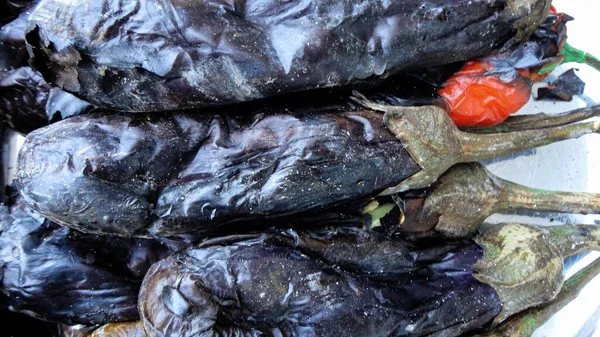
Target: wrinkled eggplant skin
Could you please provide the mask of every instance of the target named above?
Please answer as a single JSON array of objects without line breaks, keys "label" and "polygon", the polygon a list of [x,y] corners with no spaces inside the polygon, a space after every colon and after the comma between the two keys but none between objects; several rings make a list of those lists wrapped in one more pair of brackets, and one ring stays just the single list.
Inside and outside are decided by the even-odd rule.
[{"label": "wrinkled eggplant skin", "polygon": [[[413,258],[402,263],[413,270],[409,281],[380,282],[350,271],[344,268],[364,264],[370,259],[381,258],[381,250],[373,251],[365,250],[366,256],[352,255],[345,263],[335,266],[317,257],[318,243],[313,249],[314,256],[309,257],[299,250],[261,238],[223,246],[195,248],[174,255],[154,265],[145,278],[141,289],[139,306],[144,326],[149,336],[281,336],[454,336],[489,323],[501,311],[502,305],[493,288],[475,280],[470,267],[482,257],[482,248],[471,242],[458,243],[448,251],[428,248],[422,257],[418,250],[413,251]],[[344,255],[355,247],[334,244],[342,233],[338,232],[329,244],[331,254]],[[397,264],[381,265],[382,273],[397,273],[394,269]],[[296,233],[306,237],[304,242],[310,242],[310,233]],[[348,231],[345,235],[356,236],[356,231]],[[348,241],[365,239],[350,237]],[[320,234],[317,240],[322,242],[323,238]]]},{"label": "wrinkled eggplant skin", "polygon": [[403,71],[455,62],[488,53],[513,38],[522,38],[543,20],[549,1],[531,1],[495,0],[490,1],[432,0],[426,2],[409,0],[385,1],[357,0],[340,2],[336,0],[278,1],[262,0],[223,2],[200,0],[180,0],[172,1],[140,0],[124,2],[113,0],[101,2],[93,0],[78,1],[42,0],[28,22],[26,37],[36,69],[42,72],[46,79],[96,105],[113,110],[140,112],[176,110],[242,102],[301,90],[348,85],[376,76],[386,76]]},{"label": "wrinkled eggplant skin", "polygon": [[133,320],[139,318],[136,303],[141,280],[151,264],[165,257],[172,252],[169,248],[155,241],[115,237],[86,235],[45,220],[31,211],[19,201],[11,197],[6,205],[0,206],[0,290],[6,297],[12,311],[25,313],[44,320],[67,324],[80,324],[91,325],[111,322]]},{"label": "wrinkled eggplant skin", "polygon": [[21,67],[16,69],[0,72],[0,109],[2,122],[6,123],[9,127],[19,132],[26,133],[49,124],[48,119],[45,113],[45,107],[51,87],[48,83],[46,83],[40,74],[29,67]]},{"label": "wrinkled eggplant skin", "polygon": [[399,183],[420,169],[397,139],[384,127],[382,114],[374,111],[347,111],[326,113],[258,113],[248,116],[175,113],[153,118],[138,115],[84,116],[74,117],[35,131],[28,135],[19,155],[16,182],[25,200],[34,209],[52,220],[87,232],[166,237],[190,232],[211,233],[231,230],[233,221],[239,221],[242,227],[250,219],[266,219],[275,221],[279,217],[309,210],[317,210],[358,199]]},{"label": "wrinkled eggplant skin", "polygon": [[88,112],[94,108],[91,104],[80,99],[46,82],[40,73],[29,67],[28,62],[29,57],[25,42],[25,25],[31,12],[25,11],[19,15],[16,19],[0,28],[0,121],[17,131],[24,134],[49,124],[49,122]]},{"label": "wrinkled eggplant skin", "polygon": [[64,91],[49,84],[44,80],[39,72],[33,70],[29,67],[21,67],[0,72],[0,121],[4,122],[11,128],[25,135],[34,130],[48,125],[50,121],[59,120],[75,115],[83,114],[94,109],[92,105]]}]

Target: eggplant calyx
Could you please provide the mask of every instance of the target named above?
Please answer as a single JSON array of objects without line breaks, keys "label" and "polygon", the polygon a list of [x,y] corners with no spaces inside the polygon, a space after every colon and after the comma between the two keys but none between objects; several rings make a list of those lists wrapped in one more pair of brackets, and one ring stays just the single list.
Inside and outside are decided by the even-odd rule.
[{"label": "eggplant calyx", "polygon": [[506,44],[508,46],[526,39],[542,24],[550,10],[551,0],[508,0],[506,4],[507,13],[514,17],[521,18],[516,21],[514,26],[517,31],[515,36]]},{"label": "eggplant calyx", "polygon": [[512,317],[490,331],[476,336],[483,337],[485,336],[490,337],[528,337],[532,335],[534,331],[542,325],[556,313],[576,298],[585,286],[600,273],[600,260],[596,260],[591,264],[580,271],[567,280],[556,299],[547,305],[541,307],[533,308]]},{"label": "eggplant calyx", "polygon": [[600,225],[567,225],[540,227],[511,223],[506,223],[494,227],[476,238],[476,243],[483,247],[483,256],[474,266],[475,273],[474,277],[494,288],[503,304],[503,308],[500,314],[495,318],[494,323],[499,323],[512,315],[534,306],[547,303],[555,298],[561,290],[564,280],[563,270],[564,266],[563,259],[589,250],[600,250]]},{"label": "eggplant calyx", "polygon": [[494,288],[503,304],[502,312],[493,320],[496,325],[512,315],[534,306],[545,303],[555,298],[563,285],[563,259],[558,250],[552,245],[548,243],[543,231],[536,227],[520,224],[509,223],[496,226],[474,239],[484,250],[484,254],[481,260],[476,263],[474,277]]},{"label": "eggplant calyx", "polygon": [[[568,213],[595,214],[600,213],[600,194],[590,193],[561,192],[529,188],[500,178],[494,175],[478,163],[456,164],[440,177],[439,181],[431,190],[425,199],[424,208],[425,219],[437,217],[437,222],[434,229],[448,237],[462,237],[474,235],[486,218],[494,213],[505,210],[529,210]],[[576,232],[579,236],[586,233]],[[565,231],[563,227],[559,229]]]},{"label": "eggplant calyx", "polygon": [[424,188],[436,181],[441,174],[461,159],[462,151],[460,132],[449,117],[446,111],[440,107],[434,106],[405,107],[374,103],[358,92],[354,92],[353,100],[369,109],[385,112],[384,122],[388,128],[404,145],[414,160],[418,163],[422,170],[407,179],[398,185],[387,189],[380,194],[388,195],[412,189]]},{"label": "eggplant calyx", "polygon": [[433,105],[412,107],[396,106],[372,102],[360,93],[354,91],[352,99],[359,104],[369,109],[384,112],[384,122],[387,128],[399,139],[415,161],[422,169],[399,184],[383,191],[380,195],[389,195],[413,189],[427,188],[454,164],[487,160],[520,152],[526,149],[545,145],[562,140],[577,138],[586,134],[598,132],[600,128],[600,121],[593,121],[529,130],[489,134],[479,134],[464,132],[459,130],[443,108]]},{"label": "eggplant calyx", "polygon": [[503,189],[503,181],[491,173],[479,163],[469,163],[454,166],[441,176],[438,183],[426,197],[424,205],[424,214],[439,215],[435,230],[448,237],[464,237],[474,235],[488,216],[501,210],[498,206],[502,197]]}]

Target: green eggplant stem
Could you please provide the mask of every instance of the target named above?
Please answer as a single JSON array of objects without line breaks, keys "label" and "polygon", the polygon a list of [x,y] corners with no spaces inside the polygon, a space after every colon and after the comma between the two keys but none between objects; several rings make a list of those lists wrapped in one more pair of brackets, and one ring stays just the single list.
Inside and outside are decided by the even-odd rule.
[{"label": "green eggplant stem", "polygon": [[600,251],[600,227],[597,225],[561,225],[557,226],[540,227],[541,229],[547,233],[545,236],[550,244],[555,247],[563,259],[588,251]]},{"label": "green eggplant stem", "polygon": [[498,125],[490,127],[476,127],[460,128],[463,131],[482,134],[511,132],[538,129],[560,126],[582,121],[594,117],[600,116],[600,105],[594,105],[574,110],[556,114],[547,114],[543,113],[527,115],[510,116],[502,123]]},{"label": "green eggplant stem", "polygon": [[564,192],[553,191],[531,188],[503,180],[502,197],[499,205],[502,210],[520,210],[525,209],[530,210],[552,212],[584,214],[596,214],[600,213],[600,194],[592,193]]},{"label": "green eggplant stem", "polygon": [[482,161],[512,154],[530,148],[538,147],[562,140],[577,138],[583,135],[591,133],[595,133],[599,131],[600,125],[599,121],[591,121],[576,124],[572,124],[536,130],[528,130],[516,132],[493,134],[475,134],[461,133],[461,142],[463,146],[463,156],[461,162]]}]

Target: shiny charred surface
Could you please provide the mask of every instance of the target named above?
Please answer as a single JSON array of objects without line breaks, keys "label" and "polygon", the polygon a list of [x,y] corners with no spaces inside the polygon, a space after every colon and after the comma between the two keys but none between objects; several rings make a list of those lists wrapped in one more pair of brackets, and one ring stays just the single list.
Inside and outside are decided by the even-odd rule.
[{"label": "shiny charred surface", "polygon": [[20,312],[45,320],[69,324],[82,324],[91,325],[117,321],[131,320],[139,318],[136,303],[141,280],[152,263],[156,262],[168,255],[171,251],[160,243],[149,240],[87,235],[45,220],[40,216],[32,212],[22,202],[12,199],[8,205],[0,205],[0,291],[7,296],[5,301],[13,311]]},{"label": "shiny charred surface", "polygon": [[28,25],[27,40],[34,57],[33,62],[47,79],[99,106],[122,111],[161,111],[242,102],[289,92],[355,83],[374,76],[387,75],[406,70],[456,62],[484,54],[504,45],[508,40],[517,41],[526,38],[545,18],[551,2],[544,0],[488,0],[484,1],[444,0],[349,1],[323,0],[289,1],[284,4],[274,1],[217,2],[204,0],[181,0],[165,2],[150,0],[96,2],[92,0],[81,1],[43,0],[32,15]]},{"label": "shiny charred surface", "polygon": [[[373,232],[336,232],[329,237],[304,233],[296,233],[305,242],[298,249],[263,239],[243,241],[231,245],[194,248],[172,256],[154,265],[145,278],[140,295],[139,307],[148,336],[211,336],[218,334],[229,336],[341,336],[415,336],[426,335],[453,336],[490,322],[498,313],[502,306],[492,288],[475,280],[469,267],[481,257],[482,251],[478,246],[467,242],[450,245],[448,250],[424,249],[405,257],[406,278],[388,282],[380,282],[349,271],[381,256],[382,250],[364,250],[364,256],[347,254],[353,247],[340,245],[336,242],[366,242],[365,238],[355,237],[360,235],[375,236]],[[325,256],[329,253],[345,257],[336,267],[317,256]],[[380,273],[398,274],[397,264],[381,265]]]},{"label": "shiny charred surface", "polygon": [[84,231],[128,235],[150,235],[167,236],[191,232],[211,232],[228,229],[223,224],[235,220],[272,218],[309,210],[317,210],[366,196],[402,181],[420,169],[403,146],[384,126],[382,115],[374,110],[332,113],[300,113],[296,114],[268,113],[242,117],[224,114],[211,115],[179,113],[157,117],[112,115],[104,116],[74,117],[28,134],[19,156],[17,183],[27,203],[48,218]]}]

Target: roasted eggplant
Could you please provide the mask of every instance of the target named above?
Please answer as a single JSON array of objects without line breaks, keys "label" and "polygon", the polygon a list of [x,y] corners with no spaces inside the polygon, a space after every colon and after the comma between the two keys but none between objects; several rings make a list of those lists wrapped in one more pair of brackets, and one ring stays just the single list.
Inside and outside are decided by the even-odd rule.
[{"label": "roasted eggplant", "polygon": [[91,325],[119,321],[133,320],[138,318],[136,303],[141,280],[151,264],[167,256],[173,248],[152,240],[86,235],[45,220],[40,216],[32,212],[12,194],[4,205],[0,206],[0,292],[7,295],[6,302],[12,311],[24,313],[44,320],[68,324],[82,324]]},{"label": "roasted eggplant", "polygon": [[86,232],[165,237],[188,233],[231,231],[234,226],[223,226],[231,221],[249,225],[249,220],[262,221],[310,210],[319,210],[380,193],[391,194],[410,189],[427,187],[455,163],[481,160],[517,152],[532,147],[597,131],[600,126],[596,121],[508,133],[477,135],[458,131],[443,109],[432,106],[416,107],[397,107],[357,99],[361,104],[386,113],[365,109],[325,112],[258,111],[254,115],[177,113],[151,117],[136,115],[95,115],[75,117],[32,132],[27,137],[19,156],[16,182],[27,204],[50,219]]},{"label": "roasted eggplant", "polygon": [[[456,336],[473,329],[500,322],[518,312],[553,299],[563,284],[563,259],[579,252],[598,248],[598,226],[561,226],[542,229],[518,224],[502,224],[471,241],[456,241],[420,248],[386,237],[380,240],[377,233],[351,229],[336,229],[332,232],[289,232],[281,238],[278,234],[226,244],[197,247],[174,255],[154,265],[145,277],[140,294],[139,307],[146,333],[150,336],[210,336],[217,334],[232,336],[417,336]],[[384,261],[391,245],[403,246],[396,257],[378,265],[375,272],[367,269],[373,261]]]},{"label": "roasted eggplant", "polygon": [[44,76],[46,80],[96,105],[113,110],[146,112],[185,109],[242,102],[295,91],[344,85],[408,70],[461,61],[525,39],[544,21],[551,1],[543,0],[504,0],[482,1],[445,0],[419,1],[350,1],[320,0],[279,2],[254,0],[242,2],[183,0],[163,2],[152,0],[137,0],[124,3],[116,0],[101,2],[90,0],[67,2],[56,0],[42,0],[29,19],[26,38],[33,57],[32,63]]}]

